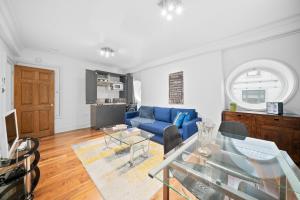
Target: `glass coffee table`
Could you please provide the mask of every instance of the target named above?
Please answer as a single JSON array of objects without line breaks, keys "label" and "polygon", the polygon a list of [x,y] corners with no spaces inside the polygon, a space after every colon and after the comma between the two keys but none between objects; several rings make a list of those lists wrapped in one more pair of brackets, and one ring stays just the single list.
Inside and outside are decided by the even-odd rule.
[{"label": "glass coffee table", "polygon": [[114,144],[120,145],[124,144],[129,146],[130,150],[130,158],[129,163],[132,167],[134,164],[134,155],[137,151],[142,150],[143,152],[142,156],[147,157],[149,156],[149,151],[150,145],[149,147],[150,139],[155,135],[151,133],[137,128],[128,128],[121,130],[119,130],[114,127],[109,127],[107,128],[100,129],[105,133],[105,140],[106,146],[109,148],[110,143],[116,143]]}]

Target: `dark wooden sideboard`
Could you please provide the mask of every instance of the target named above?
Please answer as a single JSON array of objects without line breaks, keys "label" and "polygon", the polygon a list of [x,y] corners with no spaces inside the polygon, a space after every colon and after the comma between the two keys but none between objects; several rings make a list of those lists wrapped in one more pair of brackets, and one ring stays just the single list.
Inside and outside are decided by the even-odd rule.
[{"label": "dark wooden sideboard", "polygon": [[244,123],[247,127],[250,137],[267,140],[275,142],[279,149],[283,150],[288,152],[288,153],[297,165],[300,166],[300,115],[273,115],[261,112],[239,112],[223,111],[222,116],[222,121],[236,121]]}]

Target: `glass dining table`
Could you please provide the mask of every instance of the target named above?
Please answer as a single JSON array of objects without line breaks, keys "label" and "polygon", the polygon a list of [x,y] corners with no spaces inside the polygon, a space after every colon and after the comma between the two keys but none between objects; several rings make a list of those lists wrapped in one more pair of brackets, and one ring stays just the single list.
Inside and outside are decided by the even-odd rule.
[{"label": "glass dining table", "polygon": [[148,175],[163,183],[163,194],[164,200],[169,200],[169,189],[173,190],[184,199],[199,199],[203,200],[208,199],[216,200],[221,199],[245,199],[249,200],[262,199],[266,200],[271,199],[289,200],[300,199],[300,170],[290,158],[286,152],[279,150],[275,143],[268,141],[247,137],[239,138],[229,135],[224,135],[216,132],[215,136],[205,138],[201,138],[196,134],[190,138],[184,144],[165,155],[165,159],[160,165],[149,171]]}]

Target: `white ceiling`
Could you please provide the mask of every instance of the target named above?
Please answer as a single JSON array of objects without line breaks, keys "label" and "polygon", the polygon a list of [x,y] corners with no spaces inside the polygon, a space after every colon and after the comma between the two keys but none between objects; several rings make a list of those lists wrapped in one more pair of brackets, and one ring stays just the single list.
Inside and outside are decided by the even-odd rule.
[{"label": "white ceiling", "polygon": [[[155,60],[170,56],[181,52],[197,48],[203,44],[220,39],[295,15],[300,13],[300,0],[294,0],[183,0],[184,13],[170,22],[160,16],[160,10],[157,4],[159,0],[24,0],[9,0],[10,8],[15,19],[20,38],[25,48],[47,51],[53,51],[93,62],[115,66],[126,69],[139,66]],[[117,55],[112,58],[103,58],[97,54],[96,50],[104,46],[109,46],[117,50]]]}]

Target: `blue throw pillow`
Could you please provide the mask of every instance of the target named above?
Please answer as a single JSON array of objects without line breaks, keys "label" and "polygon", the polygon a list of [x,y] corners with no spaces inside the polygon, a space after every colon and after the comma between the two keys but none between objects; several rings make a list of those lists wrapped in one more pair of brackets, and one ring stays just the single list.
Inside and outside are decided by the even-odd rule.
[{"label": "blue throw pillow", "polygon": [[186,114],[182,112],[178,112],[173,122],[173,124],[177,126],[177,128],[180,128],[181,127],[183,122],[186,115]]},{"label": "blue throw pillow", "polygon": [[183,123],[187,122],[191,120],[191,115],[188,113],[187,112],[183,121]]},{"label": "blue throw pillow", "polygon": [[143,118],[154,119],[154,111],[153,107],[143,106],[142,105],[139,109],[139,117]]}]

